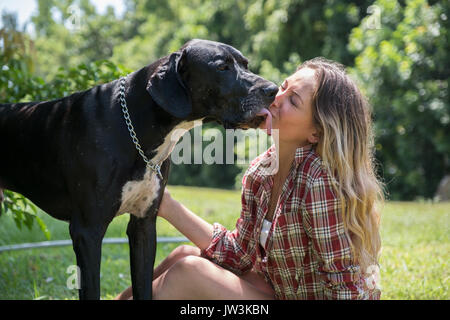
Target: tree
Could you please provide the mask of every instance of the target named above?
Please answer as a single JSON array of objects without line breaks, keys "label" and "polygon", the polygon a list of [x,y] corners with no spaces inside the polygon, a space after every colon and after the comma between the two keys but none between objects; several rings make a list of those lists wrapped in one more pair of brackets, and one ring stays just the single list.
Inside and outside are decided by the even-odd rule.
[{"label": "tree", "polygon": [[59,67],[71,68],[83,63],[88,64],[100,60],[110,59],[113,53],[113,49],[126,39],[126,20],[118,19],[111,6],[104,14],[99,14],[89,0],[76,1],[72,0],[59,1],[49,0],[37,0],[38,9],[35,15],[31,18],[36,34],[34,41],[38,53],[35,57],[36,74],[48,81],[57,73]]},{"label": "tree", "polygon": [[449,1],[435,2],[432,6],[425,0],[409,0],[404,3],[399,1],[378,0],[374,3],[380,10],[380,28],[368,28],[367,18],[362,20],[361,25],[353,30],[350,38],[349,49],[357,55],[353,72],[364,88],[374,109],[377,141],[377,157],[385,169],[380,173],[384,176],[393,199],[413,199],[417,197],[433,197],[440,179],[449,172],[450,138],[450,111],[448,91],[450,74],[449,47]]}]

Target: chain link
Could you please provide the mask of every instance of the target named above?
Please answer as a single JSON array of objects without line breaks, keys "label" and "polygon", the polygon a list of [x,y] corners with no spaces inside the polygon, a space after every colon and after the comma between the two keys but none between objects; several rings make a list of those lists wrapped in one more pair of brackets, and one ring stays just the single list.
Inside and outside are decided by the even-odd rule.
[{"label": "chain link", "polygon": [[160,165],[151,163],[151,162],[147,157],[142,149],[131,121],[126,102],[125,95],[125,83],[126,77],[120,77],[120,84],[119,97],[120,103],[125,120],[127,127],[133,142],[137,150],[146,164],[146,166],[152,170],[157,173],[161,180],[162,178],[161,170]]}]

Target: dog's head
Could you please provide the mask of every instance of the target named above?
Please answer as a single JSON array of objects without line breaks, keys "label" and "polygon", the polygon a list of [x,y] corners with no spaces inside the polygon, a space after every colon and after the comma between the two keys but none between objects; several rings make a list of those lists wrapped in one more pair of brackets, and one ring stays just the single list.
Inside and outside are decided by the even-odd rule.
[{"label": "dog's head", "polygon": [[158,67],[149,80],[147,88],[153,99],[166,111],[178,118],[185,119],[191,119],[207,118],[204,120],[215,120],[223,124],[225,128],[256,128],[264,119],[263,112],[273,101],[279,88],[275,84],[262,78],[248,70],[248,60],[236,49],[231,46],[217,42],[196,39],[188,42],[178,51],[173,53],[168,57],[167,61]]}]

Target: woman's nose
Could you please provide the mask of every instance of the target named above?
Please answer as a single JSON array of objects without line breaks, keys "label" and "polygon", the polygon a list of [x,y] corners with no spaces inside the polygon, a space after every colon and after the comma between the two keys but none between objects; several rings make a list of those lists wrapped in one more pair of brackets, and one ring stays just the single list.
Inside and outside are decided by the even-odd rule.
[{"label": "woman's nose", "polygon": [[279,108],[278,107],[280,106],[281,100],[283,95],[282,90],[279,90],[277,93],[273,102],[271,105],[273,107]]}]

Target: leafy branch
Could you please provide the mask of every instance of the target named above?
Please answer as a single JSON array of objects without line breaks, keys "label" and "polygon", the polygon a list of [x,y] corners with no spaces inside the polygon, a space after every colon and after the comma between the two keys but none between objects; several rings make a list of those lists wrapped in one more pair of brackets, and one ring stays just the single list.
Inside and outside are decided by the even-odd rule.
[{"label": "leafy branch", "polygon": [[49,240],[51,236],[50,232],[47,227],[43,220],[37,215],[38,209],[34,204],[21,195],[7,190],[3,190],[5,198],[3,202],[0,206],[0,213],[5,213],[13,218],[16,225],[21,231],[24,225],[31,231],[33,226],[35,220],[42,231],[47,239]]}]

